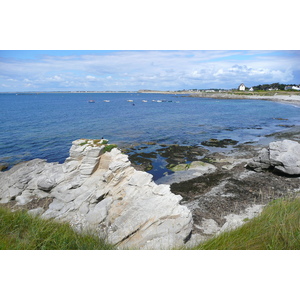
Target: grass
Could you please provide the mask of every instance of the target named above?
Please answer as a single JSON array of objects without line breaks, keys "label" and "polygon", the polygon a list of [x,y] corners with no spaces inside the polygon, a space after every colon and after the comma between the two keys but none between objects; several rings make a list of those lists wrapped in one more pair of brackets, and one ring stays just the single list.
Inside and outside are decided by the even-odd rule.
[{"label": "grass", "polygon": [[115,248],[92,234],[79,234],[74,231],[69,224],[61,223],[51,220],[46,220],[30,215],[25,211],[20,210],[13,212],[6,208],[0,206],[0,250],[112,250]]},{"label": "grass", "polygon": [[200,244],[193,249],[198,250],[300,250],[300,198],[291,198],[279,199],[274,201],[267,205],[263,211],[259,216],[252,219],[242,226],[233,231],[225,232],[205,242]]},{"label": "grass", "polygon": [[110,152],[112,149],[117,147],[117,145],[113,144],[109,144],[111,145],[106,145],[104,148],[104,154],[106,152]]},{"label": "grass", "polygon": [[[267,205],[263,211],[259,216],[252,219],[242,226],[232,231],[225,232],[195,247],[194,250],[300,250],[300,198],[294,198],[293,197],[276,200]],[[0,250],[115,250],[114,246],[110,245],[92,234],[75,233],[69,224],[61,223],[51,220],[46,220],[30,215],[25,211],[20,210],[13,212],[6,208],[0,206]]]},{"label": "grass", "polygon": [[79,146],[88,145],[92,147],[97,147],[99,146],[108,144],[108,140],[102,139],[93,139],[95,140],[89,139],[84,139],[84,142],[80,143]]}]

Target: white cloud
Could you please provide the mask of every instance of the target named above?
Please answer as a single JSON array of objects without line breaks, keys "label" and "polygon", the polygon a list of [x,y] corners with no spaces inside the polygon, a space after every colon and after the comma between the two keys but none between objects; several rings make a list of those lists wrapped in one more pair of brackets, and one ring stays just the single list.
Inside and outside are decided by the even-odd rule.
[{"label": "white cloud", "polygon": [[138,90],[140,85],[158,89],[204,88],[215,87],[235,87],[237,83],[243,82],[248,85],[277,82],[287,83],[295,80],[294,71],[300,71],[299,52],[283,53],[279,54],[265,51],[132,51],[118,51],[114,52],[107,52],[100,55],[78,55],[61,57],[48,55],[37,60],[0,60],[0,83],[8,85],[13,89],[17,87],[23,88],[25,81],[32,83],[41,90],[54,89],[71,89],[76,90],[84,87],[92,90],[113,89],[119,87],[130,90]]}]

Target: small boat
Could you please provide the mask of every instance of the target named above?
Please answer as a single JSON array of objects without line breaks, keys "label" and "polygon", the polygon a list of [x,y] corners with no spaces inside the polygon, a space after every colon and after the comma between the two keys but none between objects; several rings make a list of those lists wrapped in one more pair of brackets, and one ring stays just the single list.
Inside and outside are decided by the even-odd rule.
[{"label": "small boat", "polygon": [[103,100],[103,102],[110,102],[110,100]]},{"label": "small boat", "polygon": [[149,102],[146,100],[142,100],[142,102],[147,103],[145,102]]},{"label": "small boat", "polygon": [[89,100],[88,103],[95,103],[95,100]]},{"label": "small boat", "polygon": [[132,100],[126,100],[129,102],[135,102]]},{"label": "small boat", "polygon": [[155,102],[160,102],[158,103],[164,102],[162,100],[158,100]]}]

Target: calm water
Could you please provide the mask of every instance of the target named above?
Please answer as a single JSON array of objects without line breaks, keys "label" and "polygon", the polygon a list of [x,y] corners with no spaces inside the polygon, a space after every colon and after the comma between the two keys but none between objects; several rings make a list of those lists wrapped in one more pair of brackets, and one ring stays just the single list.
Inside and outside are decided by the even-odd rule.
[{"label": "calm water", "polygon": [[[238,140],[239,142],[256,141],[262,136],[285,129],[277,125],[300,125],[300,108],[289,105],[266,101],[240,100],[221,100],[202,98],[190,98],[173,95],[125,93],[80,93],[74,94],[51,93],[45,94],[20,95],[12,94],[0,94],[0,164],[14,164],[18,162],[35,158],[43,158],[51,162],[57,161],[62,163],[68,155],[72,140],[83,138],[98,139],[102,137],[109,139],[110,143],[115,143],[122,146],[150,141],[163,144],[200,145],[202,141],[212,138]],[[92,98],[96,103],[87,103]],[[164,100],[164,102],[155,102],[151,100]],[[289,120],[278,120],[274,118],[283,118]],[[111,100],[108,103],[102,100]]]}]

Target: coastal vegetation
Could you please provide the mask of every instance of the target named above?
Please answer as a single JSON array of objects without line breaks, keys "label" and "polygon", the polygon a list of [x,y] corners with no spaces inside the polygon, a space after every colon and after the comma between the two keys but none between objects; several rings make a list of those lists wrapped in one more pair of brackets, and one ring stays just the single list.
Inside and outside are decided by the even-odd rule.
[{"label": "coastal vegetation", "polygon": [[110,152],[113,148],[117,148],[117,145],[115,144],[108,144],[108,140],[104,139],[96,139],[92,140],[88,139],[84,139],[84,141],[78,145],[82,146],[87,145],[88,145],[92,147],[98,147],[104,145],[105,145],[104,149],[103,150],[104,154],[106,152]]},{"label": "coastal vegetation", "polygon": [[289,196],[289,197],[278,199],[273,201],[268,204],[260,215],[250,220],[244,220],[248,221],[242,226],[232,231],[223,232],[219,235],[205,242],[200,244],[193,249],[198,250],[300,250],[300,197]]},{"label": "coastal vegetation", "polygon": [[110,152],[113,148],[117,148],[117,145],[115,144],[108,144],[110,145],[106,145],[104,148],[104,154],[106,152]]},{"label": "coastal vegetation", "polygon": [[[289,197],[278,199],[270,202],[259,216],[247,221],[244,225],[234,230],[225,232],[200,244],[193,248],[195,250],[300,250],[300,197],[289,196]],[[59,223],[53,220],[45,220],[35,216],[30,215],[24,210],[20,210],[13,212],[6,208],[0,206],[0,250],[113,250],[117,248],[109,244],[90,233],[79,234],[74,231],[71,226],[65,223]]]},{"label": "coastal vegetation", "polygon": [[48,220],[42,219],[36,216],[29,215],[25,210],[20,210],[12,212],[8,208],[0,207],[0,250],[113,250],[114,247],[90,233],[78,233],[73,230],[69,224],[65,223],[59,223],[53,220]]}]

